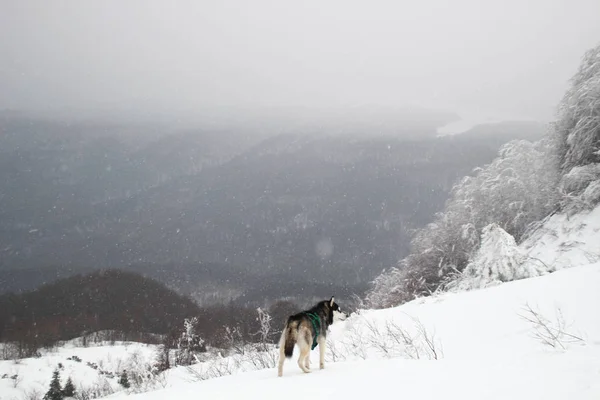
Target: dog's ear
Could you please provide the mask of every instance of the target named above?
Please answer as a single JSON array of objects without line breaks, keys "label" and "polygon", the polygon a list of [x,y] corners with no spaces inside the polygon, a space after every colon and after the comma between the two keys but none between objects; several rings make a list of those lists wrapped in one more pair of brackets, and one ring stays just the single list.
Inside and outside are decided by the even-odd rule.
[{"label": "dog's ear", "polygon": [[334,301],[334,296],[332,296],[330,300],[330,307],[333,307]]}]

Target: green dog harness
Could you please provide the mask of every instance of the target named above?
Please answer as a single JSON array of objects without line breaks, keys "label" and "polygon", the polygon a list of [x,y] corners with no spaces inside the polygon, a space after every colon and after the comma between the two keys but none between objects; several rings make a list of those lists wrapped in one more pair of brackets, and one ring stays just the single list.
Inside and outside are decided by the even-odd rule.
[{"label": "green dog harness", "polygon": [[314,350],[318,343],[317,342],[317,338],[319,334],[320,319],[319,316],[313,313],[306,312],[306,313],[309,317],[312,323],[313,327],[315,331],[315,336],[314,336],[312,345],[311,350]]}]

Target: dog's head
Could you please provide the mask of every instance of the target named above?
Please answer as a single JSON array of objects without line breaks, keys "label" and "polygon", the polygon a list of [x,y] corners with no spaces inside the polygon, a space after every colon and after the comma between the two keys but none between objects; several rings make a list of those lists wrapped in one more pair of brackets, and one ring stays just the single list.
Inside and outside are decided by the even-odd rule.
[{"label": "dog's head", "polygon": [[338,303],[335,302],[334,296],[332,296],[329,301],[325,301],[329,310],[329,324],[332,324],[334,321],[339,320],[343,320],[347,318],[347,315],[343,312],[342,311]]}]

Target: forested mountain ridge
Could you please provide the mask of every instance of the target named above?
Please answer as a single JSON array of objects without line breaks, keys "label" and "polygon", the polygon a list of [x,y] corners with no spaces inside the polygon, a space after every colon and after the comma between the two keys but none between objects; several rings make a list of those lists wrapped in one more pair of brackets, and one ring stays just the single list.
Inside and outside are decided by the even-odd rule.
[{"label": "forested mountain ridge", "polygon": [[138,336],[139,341],[144,334],[167,334],[180,325],[182,319],[200,314],[200,309],[193,301],[170,290],[158,282],[134,273],[114,270],[104,270],[89,274],[72,276],[40,287],[36,290],[17,295],[9,294],[0,296],[0,334],[3,342],[20,341],[35,347],[77,337],[87,333],[110,330]]}]

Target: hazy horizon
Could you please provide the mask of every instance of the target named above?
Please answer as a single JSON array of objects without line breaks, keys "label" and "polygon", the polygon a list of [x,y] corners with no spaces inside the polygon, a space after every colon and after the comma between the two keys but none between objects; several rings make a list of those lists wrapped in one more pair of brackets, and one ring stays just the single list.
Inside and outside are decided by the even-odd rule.
[{"label": "hazy horizon", "polygon": [[3,59],[0,70],[0,109],[53,111],[63,109],[141,113],[188,117],[220,107],[260,110],[293,108],[334,109],[372,104],[387,107],[417,106],[454,112],[485,113],[540,120],[550,119],[585,51],[600,41],[600,2],[593,0],[516,2],[461,0],[448,4],[440,0],[415,3],[339,1],[298,3],[275,1],[179,1],[175,2],[137,1],[122,2],[26,1],[13,2],[2,0],[0,4],[0,49]]}]

